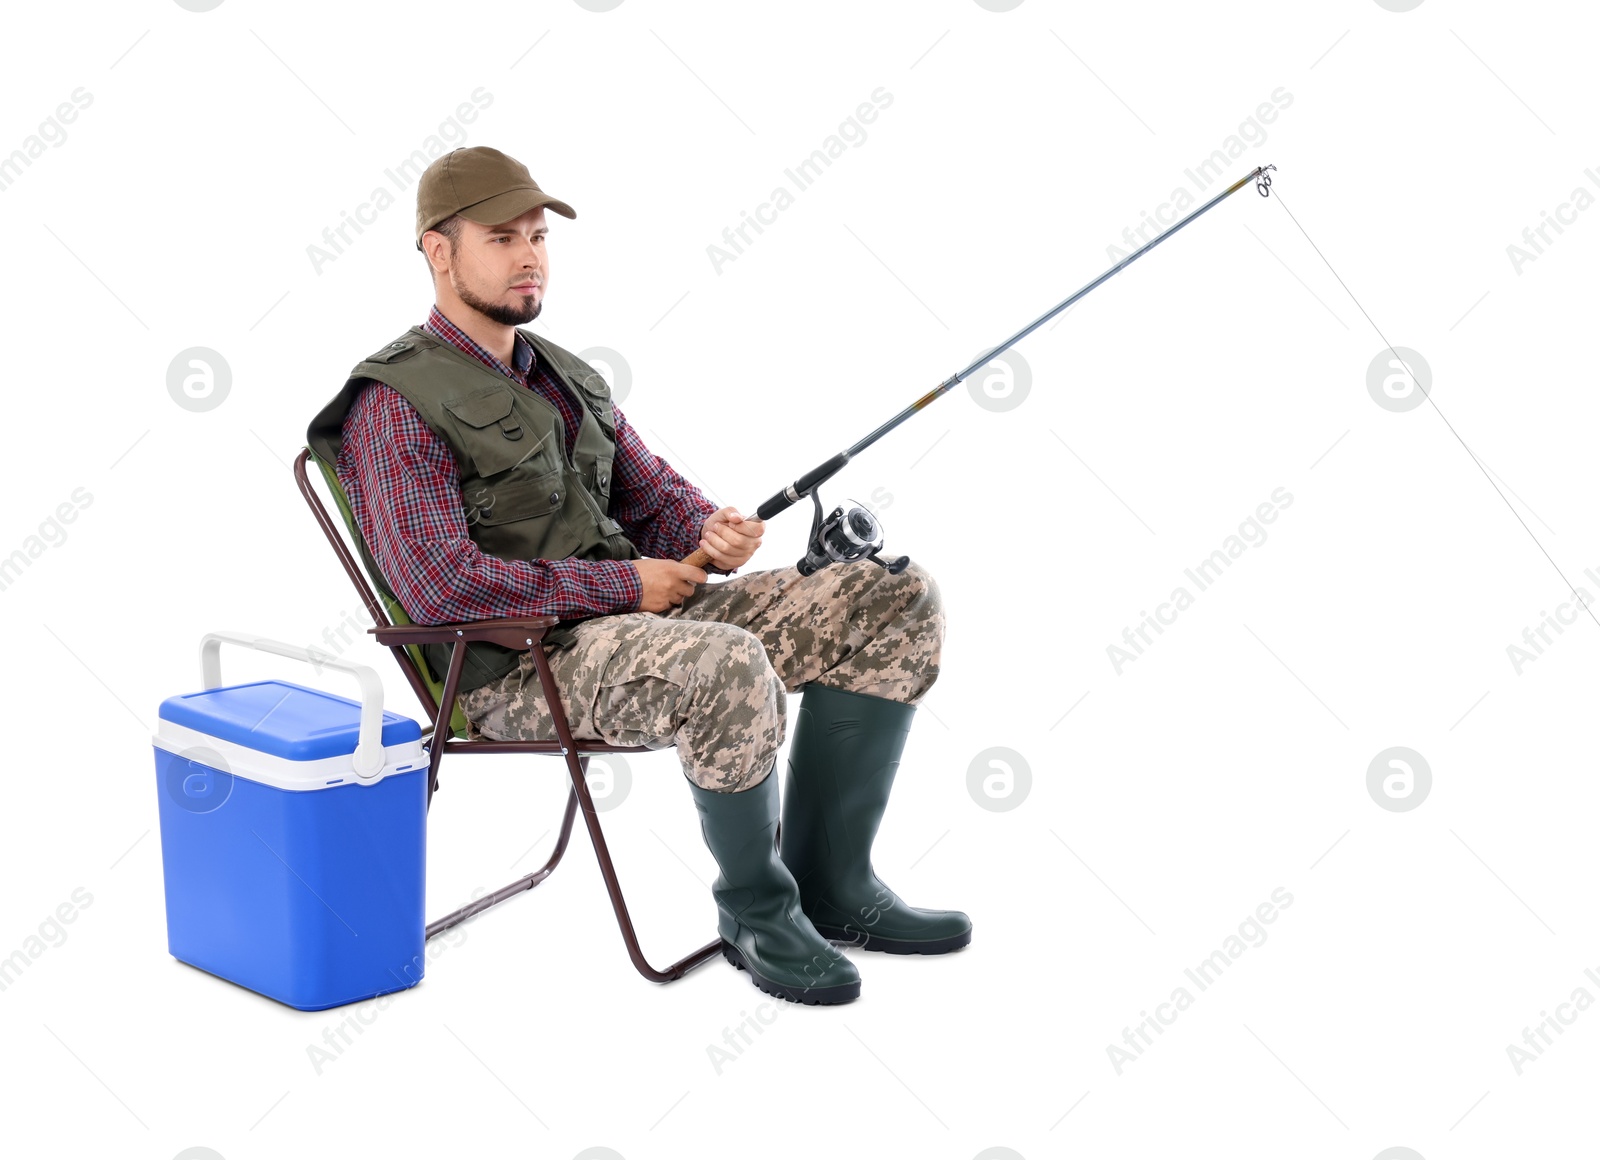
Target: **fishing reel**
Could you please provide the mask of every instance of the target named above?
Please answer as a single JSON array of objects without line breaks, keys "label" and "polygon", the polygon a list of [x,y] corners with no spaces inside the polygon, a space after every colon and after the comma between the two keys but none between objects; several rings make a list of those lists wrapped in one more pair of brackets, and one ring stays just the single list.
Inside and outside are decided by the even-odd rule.
[{"label": "fishing reel", "polygon": [[909,556],[902,556],[889,563],[877,555],[883,548],[883,531],[880,523],[868,509],[852,500],[846,500],[850,507],[838,506],[825,517],[819,495],[814,487],[809,493],[814,503],[814,516],[806,553],[795,565],[801,575],[809,576],[830,563],[869,559],[883,567],[891,574],[898,575],[910,564]]}]

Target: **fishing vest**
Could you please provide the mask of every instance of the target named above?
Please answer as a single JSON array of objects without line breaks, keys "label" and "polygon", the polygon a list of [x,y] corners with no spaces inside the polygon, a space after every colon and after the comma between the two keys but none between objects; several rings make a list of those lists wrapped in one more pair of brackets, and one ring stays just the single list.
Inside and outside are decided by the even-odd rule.
[{"label": "fishing vest", "polygon": [[[559,410],[542,396],[415,325],[404,334],[355,366],[340,392],[312,419],[306,438],[313,453],[331,466],[337,462],[344,419],[360,391],[372,381],[381,381],[400,393],[455,456],[468,534],[482,552],[508,561],[546,559],[637,559],[642,555],[608,513],[616,439],[609,384],[588,363],[528,330],[517,328],[561,386],[581,402],[579,427],[570,461],[565,452],[565,425]],[[458,690],[463,693],[499,679],[516,668],[520,652],[485,642],[469,643]],[[435,679],[442,684],[452,645],[420,646]],[[360,535],[355,537],[366,568],[392,605],[398,605]],[[547,630],[545,641],[562,648],[573,643],[572,621],[565,620]]]}]

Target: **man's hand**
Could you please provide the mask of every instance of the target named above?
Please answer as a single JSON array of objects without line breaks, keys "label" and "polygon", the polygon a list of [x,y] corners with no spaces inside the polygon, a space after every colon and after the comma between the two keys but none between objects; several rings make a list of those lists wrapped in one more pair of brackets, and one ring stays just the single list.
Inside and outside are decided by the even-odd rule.
[{"label": "man's hand", "polygon": [[718,567],[731,570],[747,562],[761,543],[764,530],[764,521],[756,518],[745,518],[734,507],[723,507],[707,517],[701,531],[700,546]]},{"label": "man's hand", "polygon": [[672,560],[644,558],[630,561],[640,576],[643,589],[639,609],[648,612],[660,612],[680,604],[693,593],[697,585],[706,582],[707,576],[703,570]]}]

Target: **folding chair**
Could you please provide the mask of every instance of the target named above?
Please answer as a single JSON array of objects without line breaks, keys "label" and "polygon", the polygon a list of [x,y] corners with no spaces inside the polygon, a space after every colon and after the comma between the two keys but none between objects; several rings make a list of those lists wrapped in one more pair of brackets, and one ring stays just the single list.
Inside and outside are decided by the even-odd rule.
[{"label": "folding chair", "polygon": [[[361,535],[332,464],[325,462],[303,447],[294,464],[295,479],[312,512],[376,625],[368,631],[393,654],[432,724],[423,731],[429,758],[427,794],[429,811],[443,754],[519,753],[564,756],[571,784],[559,835],[549,860],[539,869],[427,925],[428,939],[491,907],[539,884],[552,873],[564,853],[580,806],[630,960],[645,978],[657,982],[671,982],[718,953],[721,939],[715,939],[661,970],[651,966],[641,951],[585,777],[592,754],[653,752],[648,747],[622,746],[573,739],[542,644],[546,630],[558,622],[555,616],[496,619],[445,625],[415,626],[374,567],[370,586],[309,481],[306,460],[315,460],[353,543],[362,544]],[[471,740],[456,699],[467,642],[486,641],[519,651],[530,650],[558,738],[553,741],[521,741]],[[442,686],[434,680],[419,646],[434,643],[454,645]]]}]

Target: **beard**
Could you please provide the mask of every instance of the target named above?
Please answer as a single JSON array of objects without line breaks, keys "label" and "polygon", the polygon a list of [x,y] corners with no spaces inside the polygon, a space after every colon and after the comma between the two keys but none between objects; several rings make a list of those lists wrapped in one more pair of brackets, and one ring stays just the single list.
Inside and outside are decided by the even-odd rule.
[{"label": "beard", "polygon": [[498,323],[509,326],[519,326],[529,323],[538,317],[542,310],[543,298],[531,295],[518,295],[519,305],[507,306],[481,298],[472,291],[458,275],[457,267],[452,263],[450,274],[453,288],[466,305]]}]

